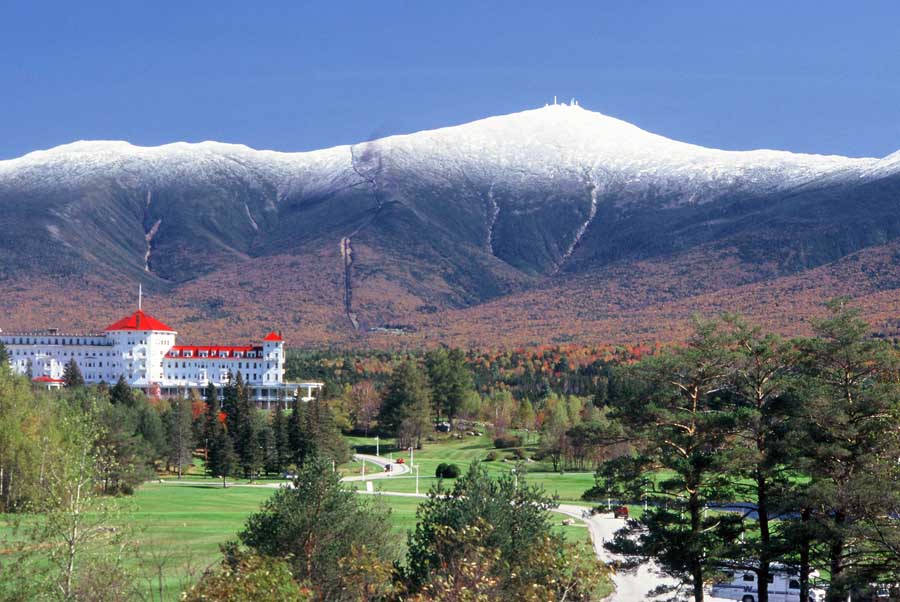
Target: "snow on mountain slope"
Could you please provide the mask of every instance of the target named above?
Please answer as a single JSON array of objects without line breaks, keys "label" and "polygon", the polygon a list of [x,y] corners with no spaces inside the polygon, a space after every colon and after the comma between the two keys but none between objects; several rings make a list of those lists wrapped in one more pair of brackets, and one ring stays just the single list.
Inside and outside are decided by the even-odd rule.
[{"label": "snow on mountain slope", "polygon": [[194,178],[215,179],[237,177],[272,185],[282,194],[288,192],[320,192],[362,184],[373,168],[385,174],[406,172],[443,181],[458,173],[490,183],[501,182],[513,188],[541,181],[547,184],[558,178],[581,179],[593,186],[620,191],[664,193],[686,202],[698,202],[736,191],[773,191],[797,186],[823,178],[849,178],[879,174],[900,167],[900,159],[856,159],[837,156],[805,155],[779,151],[722,151],[683,143],[652,134],[626,122],[572,105],[552,105],[542,108],[480,120],[462,125],[384,138],[370,142],[310,152],[292,153],[253,150],[246,146],[213,142],[169,144],[157,147],[138,147],[125,142],[78,142],[0,162],[0,182],[57,185],[110,174],[123,181],[140,181],[148,185],[170,178]]}]

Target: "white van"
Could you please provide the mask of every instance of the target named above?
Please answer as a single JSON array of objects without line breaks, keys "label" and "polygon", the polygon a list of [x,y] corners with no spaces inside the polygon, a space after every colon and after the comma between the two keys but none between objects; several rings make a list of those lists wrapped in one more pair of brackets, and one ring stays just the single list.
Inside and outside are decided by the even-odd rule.
[{"label": "white van", "polygon": [[[731,577],[730,581],[715,584],[711,591],[711,596],[730,600],[738,600],[742,602],[757,602],[759,588],[756,572],[729,571],[725,574]],[[800,602],[800,584],[798,576],[782,569],[774,568],[769,575],[768,592],[769,602]],[[822,602],[825,597],[825,591],[810,588],[808,602]],[[810,576],[817,577],[818,573],[814,571]]]}]

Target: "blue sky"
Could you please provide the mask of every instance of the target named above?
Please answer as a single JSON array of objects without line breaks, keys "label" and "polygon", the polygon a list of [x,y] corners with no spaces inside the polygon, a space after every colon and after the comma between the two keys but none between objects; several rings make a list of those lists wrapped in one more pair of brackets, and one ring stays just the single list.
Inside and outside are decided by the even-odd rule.
[{"label": "blue sky", "polygon": [[900,1],[678,2],[419,1],[241,2],[43,2],[37,0],[0,4],[0,159],[79,139],[123,139],[143,145],[212,139],[280,150],[305,150],[448,125],[543,105],[553,97],[578,98],[584,107],[621,118],[651,131],[688,142],[729,149],[770,148],[861,156],[882,156],[900,148]]}]

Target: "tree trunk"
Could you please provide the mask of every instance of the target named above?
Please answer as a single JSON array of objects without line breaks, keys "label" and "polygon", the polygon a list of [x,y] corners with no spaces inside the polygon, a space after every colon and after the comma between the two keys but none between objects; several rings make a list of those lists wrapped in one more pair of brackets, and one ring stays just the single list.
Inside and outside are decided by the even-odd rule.
[{"label": "tree trunk", "polygon": [[801,602],[807,602],[809,598],[809,577],[811,569],[810,566],[810,539],[808,533],[808,527],[811,513],[809,509],[805,508],[801,511],[802,535],[800,546],[800,573],[799,577],[800,583],[800,598]]},{"label": "tree trunk", "polygon": [[758,602],[768,602],[768,583],[770,571],[770,531],[768,509],[768,499],[767,484],[764,472],[757,469],[757,503],[758,525],[760,532],[760,536],[757,573],[758,579]]},{"label": "tree trunk", "polygon": [[[702,529],[701,519],[702,517],[702,509],[697,492],[691,492],[689,500],[689,506],[691,525],[692,541],[697,541],[700,537]],[[703,602],[704,598],[703,583],[703,567],[700,558],[695,556],[691,560],[691,571],[693,583],[694,602]]]},{"label": "tree trunk", "polygon": [[[829,547],[829,565],[831,576],[831,580],[827,598],[828,602],[843,602],[847,599],[848,591],[847,585],[843,578],[844,566],[844,557],[845,541],[843,535],[839,534]],[[837,512],[834,519],[836,524],[840,526],[844,521],[844,516],[842,512]]]}]

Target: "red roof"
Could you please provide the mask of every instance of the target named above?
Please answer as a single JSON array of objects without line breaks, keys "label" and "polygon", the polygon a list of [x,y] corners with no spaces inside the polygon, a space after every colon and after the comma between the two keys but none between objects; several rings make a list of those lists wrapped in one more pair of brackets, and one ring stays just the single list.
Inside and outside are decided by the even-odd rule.
[{"label": "red roof", "polygon": [[32,379],[33,382],[50,383],[64,383],[64,380],[60,379],[55,379],[49,376],[43,375]]},{"label": "red roof", "polygon": [[[244,359],[244,357],[238,358],[234,356],[236,352],[241,352],[245,357],[247,352],[255,351],[261,354],[262,350],[262,346],[201,346],[188,345],[184,346],[174,346],[170,348],[166,355],[166,359],[185,359],[184,351],[188,351],[192,352],[192,356],[186,359]],[[200,358],[200,351],[207,351],[207,358]]]},{"label": "red roof", "polygon": [[277,333],[274,331],[272,331],[266,335],[263,340],[264,341],[283,341],[283,338]]},{"label": "red roof", "polygon": [[140,310],[112,324],[105,329],[107,331],[163,331],[176,332],[171,327]]}]

